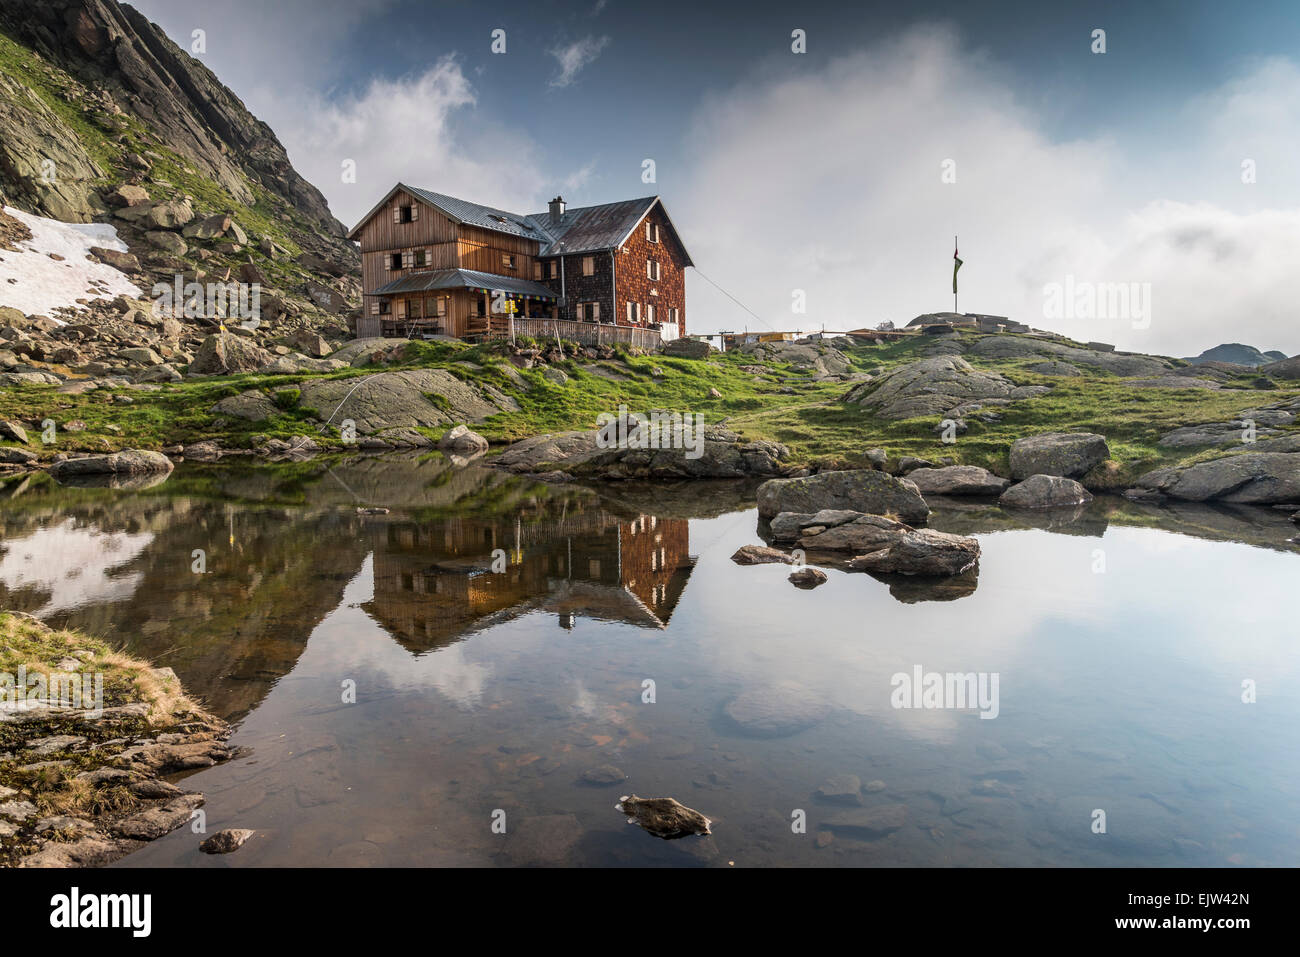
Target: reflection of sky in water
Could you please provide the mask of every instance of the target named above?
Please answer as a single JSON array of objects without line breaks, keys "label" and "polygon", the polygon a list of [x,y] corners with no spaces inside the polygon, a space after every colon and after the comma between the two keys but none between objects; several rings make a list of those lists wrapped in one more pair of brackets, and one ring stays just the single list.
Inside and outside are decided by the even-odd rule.
[{"label": "reflection of sky in water", "polygon": [[45,603],[31,612],[39,617],[54,614],[87,604],[116,602],[130,598],[140,583],[139,573],[117,573],[117,569],[127,565],[143,552],[153,540],[153,533],[102,532],[92,527],[78,526],[74,519],[68,518],[32,534],[0,542],[0,583],[11,591],[30,589],[50,596]]},{"label": "reflection of sky in water", "polygon": [[[419,864],[581,862],[596,864],[1108,864],[1295,864],[1300,847],[1296,826],[1298,663],[1290,605],[1300,556],[1243,545],[1214,543],[1149,529],[1111,526],[1102,538],[1031,530],[979,534],[984,550],[977,591],[957,601],[903,604],[871,577],[831,572],[828,584],[809,592],[793,588],[782,565],[737,567],[728,556],[755,537],[751,513],[691,522],[690,550],[700,558],[664,631],[580,618],[566,631],[552,612],[535,610],[417,654],[399,644],[361,607],[374,597],[372,556],[346,588],[342,603],[317,626],[295,667],[242,723],[234,742],[252,749],[250,758],[202,772],[188,783],[208,794],[209,825],[265,828],[267,840],[240,851],[233,864]],[[828,718],[809,730],[769,741],[744,737],[720,715],[736,692],[793,681],[832,704]],[[890,677],[919,665],[929,672],[998,672],[1001,716],[985,722],[973,712],[893,710]],[[716,820],[712,840],[665,844],[624,826],[612,803],[628,793],[674,796]],[[906,806],[906,826],[880,838],[832,825],[844,809],[820,804],[813,794],[829,776],[846,773],[885,783],[863,803]],[[208,864],[179,832],[151,845],[125,864]],[[494,808],[506,808],[517,830],[547,837],[510,844],[487,829]],[[627,783],[606,789],[581,785],[581,772],[606,763],[623,769]],[[1111,833],[1100,839],[1088,830],[1093,807],[1108,809]],[[788,828],[791,808],[808,809],[810,832],[799,839]],[[356,680],[358,704],[339,706],[340,681]],[[1258,681],[1259,703],[1241,703],[1241,681]],[[640,702],[645,678],[656,682],[657,703]],[[1106,572],[1093,573],[1102,548]]]}]

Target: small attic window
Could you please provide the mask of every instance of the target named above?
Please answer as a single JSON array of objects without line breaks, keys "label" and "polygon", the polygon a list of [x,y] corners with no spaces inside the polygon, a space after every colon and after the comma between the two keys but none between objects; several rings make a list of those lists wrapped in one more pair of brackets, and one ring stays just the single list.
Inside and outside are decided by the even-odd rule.
[{"label": "small attic window", "polygon": [[403,205],[398,208],[398,223],[411,223],[414,219],[414,207],[410,205]]}]

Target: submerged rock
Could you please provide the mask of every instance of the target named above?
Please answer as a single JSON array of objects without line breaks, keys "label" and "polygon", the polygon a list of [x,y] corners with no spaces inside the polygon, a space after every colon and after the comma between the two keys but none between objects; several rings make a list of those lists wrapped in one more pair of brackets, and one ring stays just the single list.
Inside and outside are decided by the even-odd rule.
[{"label": "submerged rock", "polygon": [[885,805],[850,809],[839,812],[824,820],[822,825],[833,831],[852,837],[870,840],[880,839],[900,829],[907,823],[907,807],[902,804]]},{"label": "submerged rock", "polygon": [[615,808],[627,815],[630,822],[635,823],[652,835],[668,840],[694,835],[711,835],[711,821],[701,813],[685,806],[673,798],[640,798],[635,795],[623,796]]},{"label": "submerged rock", "polygon": [[789,736],[819,724],[829,712],[829,704],[816,693],[793,682],[785,681],[751,689],[738,695],[725,705],[724,713],[738,729],[751,736],[769,738]]}]

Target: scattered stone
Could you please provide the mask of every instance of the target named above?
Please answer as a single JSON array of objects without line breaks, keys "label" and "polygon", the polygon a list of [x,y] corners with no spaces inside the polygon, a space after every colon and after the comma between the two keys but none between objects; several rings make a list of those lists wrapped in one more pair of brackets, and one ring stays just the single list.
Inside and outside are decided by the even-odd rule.
[{"label": "scattered stone", "polygon": [[792,564],[793,560],[792,556],[782,550],[770,547],[751,545],[745,545],[740,548],[731,556],[731,560],[737,564],[746,565],[773,563]]},{"label": "scattered stone", "polygon": [[200,851],[209,854],[226,854],[231,853],[239,848],[256,833],[253,829],[223,829],[204,840],[199,846]]},{"label": "scattered stone", "polygon": [[450,451],[463,456],[472,456],[486,451],[489,446],[488,441],[480,435],[472,431],[465,425],[461,424],[454,427],[445,433],[439,441],[438,448]]},{"label": "scattered stone", "polygon": [[616,809],[627,815],[629,820],[654,836],[669,840],[695,835],[708,835],[712,833],[710,820],[701,813],[683,805],[672,798],[640,798],[635,795],[621,797]]},{"label": "scattered stone", "polygon": [[792,572],[788,577],[791,582],[801,589],[811,590],[827,581],[827,575],[819,569],[808,567]]},{"label": "scattered stone", "polygon": [[861,781],[856,775],[848,774],[833,775],[817,789],[816,795],[820,800],[830,803],[853,805],[861,805]]}]

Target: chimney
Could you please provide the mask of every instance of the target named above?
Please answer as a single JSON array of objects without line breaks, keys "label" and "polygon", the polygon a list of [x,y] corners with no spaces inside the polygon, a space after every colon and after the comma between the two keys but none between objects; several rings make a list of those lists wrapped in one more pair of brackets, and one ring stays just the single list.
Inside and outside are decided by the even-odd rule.
[{"label": "chimney", "polygon": [[562,221],[564,216],[566,206],[565,202],[561,196],[558,195],[549,202],[549,212],[551,219],[558,221]]}]

